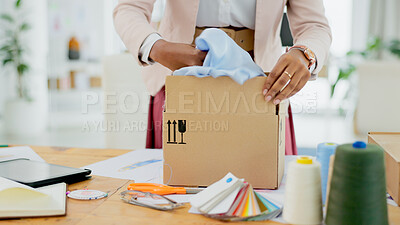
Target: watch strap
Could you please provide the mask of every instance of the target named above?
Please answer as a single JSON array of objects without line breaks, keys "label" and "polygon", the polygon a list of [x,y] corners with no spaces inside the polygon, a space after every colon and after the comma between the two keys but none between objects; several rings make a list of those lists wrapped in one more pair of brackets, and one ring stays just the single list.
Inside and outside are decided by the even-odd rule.
[{"label": "watch strap", "polygon": [[313,51],[307,47],[306,46],[296,45],[289,48],[289,50],[293,49],[297,49],[303,52],[303,53],[308,60],[309,62],[308,68],[311,69],[311,67],[313,67],[315,68],[316,61],[316,57]]}]

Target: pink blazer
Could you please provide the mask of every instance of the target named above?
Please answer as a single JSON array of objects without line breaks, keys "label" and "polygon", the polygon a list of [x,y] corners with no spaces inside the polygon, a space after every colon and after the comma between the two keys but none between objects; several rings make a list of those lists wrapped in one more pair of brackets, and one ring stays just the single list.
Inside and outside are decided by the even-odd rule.
[{"label": "pink blazer", "polygon": [[[316,55],[318,63],[315,74],[319,72],[326,60],[331,42],[331,31],[324,13],[324,9],[322,0],[257,0],[255,22],[255,47],[254,52],[255,62],[265,71],[270,71],[273,67],[282,53],[281,50],[280,27],[285,5],[287,5],[287,12],[291,29],[293,36],[295,45],[303,45],[309,47]],[[139,59],[139,50],[143,42],[148,35],[154,32],[160,33],[163,38],[168,41],[187,43],[192,43],[195,30],[198,8],[200,0],[167,0],[166,3],[165,13],[160,25],[158,32],[150,25],[151,14],[155,0],[119,0],[119,3],[114,10],[114,20],[115,28],[128,49],[135,57],[139,63],[143,65]],[[171,74],[172,71],[157,63],[143,69],[142,75],[145,83],[150,94],[154,96],[164,85],[166,76]]]}]

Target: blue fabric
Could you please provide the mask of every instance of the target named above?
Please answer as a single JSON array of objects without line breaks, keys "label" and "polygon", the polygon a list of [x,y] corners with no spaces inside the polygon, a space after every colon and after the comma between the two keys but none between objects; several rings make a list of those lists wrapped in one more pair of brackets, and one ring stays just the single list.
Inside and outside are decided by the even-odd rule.
[{"label": "blue fabric", "polygon": [[255,64],[250,55],[239,46],[222,30],[214,28],[210,28],[203,31],[200,36],[197,37],[195,42],[198,49],[204,51],[208,51],[204,61],[203,66],[191,66],[182,68],[173,72],[173,75],[193,75],[199,77],[203,77],[210,76],[215,77],[224,76],[228,76],[241,85],[247,80],[257,76],[265,76],[261,68]]}]

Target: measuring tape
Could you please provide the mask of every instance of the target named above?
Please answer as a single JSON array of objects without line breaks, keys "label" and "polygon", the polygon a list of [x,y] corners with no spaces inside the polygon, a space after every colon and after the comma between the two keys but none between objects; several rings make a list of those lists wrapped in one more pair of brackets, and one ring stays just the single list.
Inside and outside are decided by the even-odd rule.
[{"label": "measuring tape", "polygon": [[96,190],[76,190],[67,194],[68,197],[74,199],[83,200],[87,200],[100,199],[108,196],[108,193]]}]

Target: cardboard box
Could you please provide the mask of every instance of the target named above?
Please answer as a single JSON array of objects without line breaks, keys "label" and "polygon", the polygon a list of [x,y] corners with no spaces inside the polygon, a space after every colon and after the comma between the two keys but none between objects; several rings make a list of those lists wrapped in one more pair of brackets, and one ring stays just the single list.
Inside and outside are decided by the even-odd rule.
[{"label": "cardboard box", "polygon": [[284,101],[278,106],[265,102],[262,90],[266,77],[258,77],[251,79],[240,85],[228,77],[221,77],[215,78],[211,77],[199,78],[192,76],[167,76],[166,81],[166,99],[163,123],[164,175],[164,183],[182,186],[208,186],[230,172],[238,177],[243,178],[256,188],[277,189],[283,176],[285,147],[285,117],[287,113],[288,101]]},{"label": "cardboard box", "polygon": [[368,143],[376,144],[382,147],[385,151],[386,182],[388,184],[386,185],[387,191],[398,205],[400,202],[400,132],[369,132],[368,137]]}]

